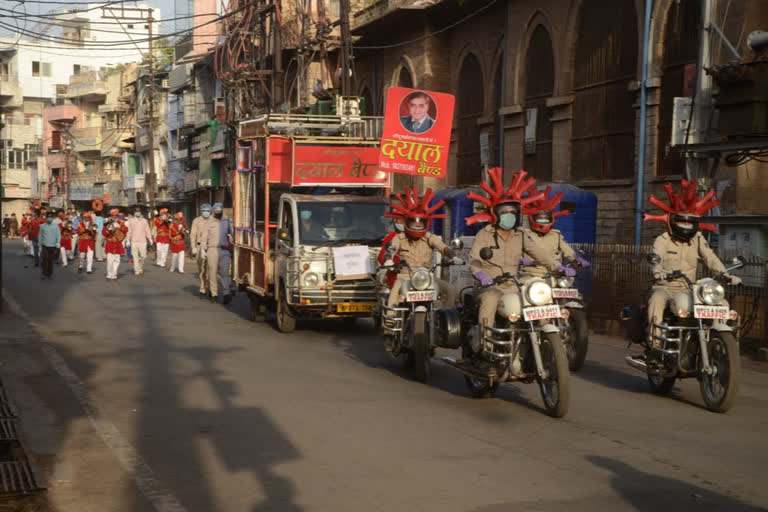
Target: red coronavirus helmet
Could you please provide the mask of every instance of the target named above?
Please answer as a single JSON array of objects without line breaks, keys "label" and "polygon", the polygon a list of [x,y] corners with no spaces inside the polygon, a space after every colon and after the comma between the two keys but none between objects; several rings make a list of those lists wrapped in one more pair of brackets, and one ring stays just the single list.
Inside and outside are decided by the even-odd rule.
[{"label": "red coronavirus helmet", "polygon": [[444,205],[444,201],[440,200],[433,205],[429,206],[430,201],[434,198],[434,193],[430,188],[426,189],[423,197],[419,198],[417,186],[412,188],[406,188],[404,194],[397,194],[390,205],[391,211],[384,216],[395,219],[404,218],[405,222],[405,233],[410,237],[414,239],[418,239],[424,236],[430,227],[432,219],[439,218],[445,218],[445,214],[435,214],[435,212]]},{"label": "red coronavirus helmet", "polygon": [[[465,223],[469,225],[479,222],[488,222],[499,225],[500,216],[508,211],[516,215],[514,227],[519,226],[522,215],[529,213],[529,205],[534,202],[543,198],[543,193],[523,198],[523,194],[534,185],[536,180],[532,177],[526,179],[527,173],[523,170],[516,172],[513,176],[509,186],[505,189],[503,183],[503,171],[501,167],[495,167],[488,170],[490,184],[483,182],[478,185],[487,193],[487,197],[470,192],[467,197],[484,204],[486,208],[482,211],[470,217],[466,218]],[[501,226],[505,229],[511,228]]]},{"label": "red coronavirus helmet", "polygon": [[691,240],[700,229],[706,229],[715,232],[717,227],[713,224],[701,223],[700,219],[702,215],[712,208],[720,204],[719,200],[715,196],[714,190],[709,190],[703,197],[699,197],[696,192],[696,181],[681,180],[681,194],[672,191],[672,186],[668,181],[664,186],[669,199],[669,204],[664,203],[651,194],[648,201],[665,212],[664,214],[650,215],[645,213],[644,221],[653,220],[666,222],[669,233],[674,237],[686,241]]},{"label": "red coronavirus helmet", "polygon": [[528,197],[534,197],[540,194],[544,197],[540,199],[532,202],[528,205],[529,210],[528,213],[529,223],[532,230],[542,235],[548,233],[552,228],[558,217],[568,215],[570,211],[566,210],[554,211],[564,196],[564,192],[559,192],[550,197],[552,187],[548,186],[542,191],[532,186],[528,191]]}]

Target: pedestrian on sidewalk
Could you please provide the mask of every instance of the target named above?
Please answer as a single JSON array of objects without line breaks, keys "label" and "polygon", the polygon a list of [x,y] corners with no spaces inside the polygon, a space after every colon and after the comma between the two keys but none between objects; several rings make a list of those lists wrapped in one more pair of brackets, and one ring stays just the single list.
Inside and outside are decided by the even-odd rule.
[{"label": "pedestrian on sidewalk", "polygon": [[78,262],[78,273],[82,273],[83,269],[83,259],[86,258],[86,270],[88,274],[92,273],[92,269],[95,249],[96,226],[92,219],[90,212],[83,212],[82,219],[77,228],[78,236],[77,244],[79,253]]},{"label": "pedestrian on sidewalk", "polygon": [[233,230],[230,219],[223,218],[223,206],[220,202],[213,205],[213,218],[208,219],[204,227],[200,243],[201,254],[208,259],[208,266],[209,284],[211,295],[211,302],[218,302],[218,296],[219,288],[217,280],[221,279],[221,290],[224,304],[230,304],[231,297],[229,269],[231,257]]},{"label": "pedestrian on sidewalk", "polygon": [[128,229],[127,241],[132,249],[134,274],[138,276],[143,274],[143,266],[147,256],[147,245],[152,246],[152,236],[148,221],[142,215],[141,207],[136,207],[134,216],[127,223]]},{"label": "pedestrian on sidewalk", "polygon": [[192,256],[196,258],[198,271],[200,298],[202,299],[206,296],[208,283],[207,270],[207,260],[203,255],[203,251],[201,251],[200,242],[202,234],[205,224],[210,217],[211,213],[211,205],[206,203],[201,206],[201,215],[195,218],[192,223],[190,235],[190,243]]},{"label": "pedestrian on sidewalk", "polygon": [[174,221],[170,228],[170,235],[171,243],[170,247],[172,254],[170,273],[175,270],[179,273],[184,273],[185,245],[185,241],[187,234],[187,230],[182,212],[177,212],[174,216]]},{"label": "pedestrian on sidewalk", "polygon": [[121,255],[125,253],[123,242],[128,232],[128,228],[123,221],[118,219],[119,211],[116,207],[110,210],[110,219],[105,225],[102,232],[106,241],[105,250],[107,258],[106,280],[116,280],[117,278]]},{"label": "pedestrian on sidewalk", "polygon": [[9,234],[10,238],[16,238],[18,235],[19,224],[15,213],[12,213],[10,219]]},{"label": "pedestrian on sidewalk", "polygon": [[54,219],[53,213],[49,212],[46,216],[45,221],[39,228],[39,242],[42,253],[42,274],[41,279],[51,279],[53,271],[53,264],[56,257],[59,252],[61,240],[61,231],[58,225],[53,223]]}]

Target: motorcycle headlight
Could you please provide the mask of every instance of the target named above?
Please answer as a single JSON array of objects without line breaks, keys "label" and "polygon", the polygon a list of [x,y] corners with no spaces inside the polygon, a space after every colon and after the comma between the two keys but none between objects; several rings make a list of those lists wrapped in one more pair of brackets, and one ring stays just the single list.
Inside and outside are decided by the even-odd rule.
[{"label": "motorcycle headlight", "polygon": [[316,287],[319,285],[320,279],[316,273],[313,272],[303,273],[302,282],[304,287]]},{"label": "motorcycle headlight", "polygon": [[423,269],[421,269],[414,272],[412,276],[410,281],[411,285],[414,289],[419,291],[427,289],[431,283],[431,277],[429,272]]},{"label": "motorcycle headlight", "polygon": [[535,281],[528,286],[527,293],[527,297],[530,303],[536,306],[544,305],[552,302],[552,291],[550,286],[543,281]]},{"label": "motorcycle headlight", "polygon": [[570,288],[573,286],[575,279],[574,277],[562,277],[557,280],[557,286],[560,288]]},{"label": "motorcycle headlight", "polygon": [[721,303],[725,295],[724,287],[716,281],[713,280],[709,280],[702,284],[699,289],[699,295],[702,301],[708,305],[717,305]]}]

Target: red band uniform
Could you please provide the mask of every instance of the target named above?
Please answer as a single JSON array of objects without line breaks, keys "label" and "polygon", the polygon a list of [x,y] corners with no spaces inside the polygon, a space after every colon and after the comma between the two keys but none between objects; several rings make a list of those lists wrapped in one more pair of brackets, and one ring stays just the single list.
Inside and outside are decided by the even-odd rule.
[{"label": "red band uniform", "polygon": [[154,219],[153,224],[156,230],[155,240],[156,242],[157,253],[156,266],[165,267],[166,265],[170,242],[170,229],[171,221],[169,217],[167,208],[163,208],[159,210],[159,216]]},{"label": "red band uniform", "polygon": [[92,268],[95,250],[96,226],[92,219],[90,212],[85,212],[81,221],[78,225],[77,233],[78,237],[78,248],[79,256],[78,271],[82,272],[84,257],[86,260],[86,267],[87,273],[92,273]]},{"label": "red band uniform", "polygon": [[172,272],[177,269],[179,273],[184,273],[185,241],[187,234],[187,230],[182,212],[175,213],[175,222],[172,223],[170,227],[170,247],[172,254],[172,258],[170,270]]},{"label": "red band uniform", "polygon": [[108,280],[116,280],[120,261],[120,256],[126,252],[122,243],[128,233],[128,228],[124,221],[119,220],[115,217],[120,213],[115,208],[109,212],[112,217],[105,225],[102,232],[106,240],[105,251],[107,255],[107,272],[106,276]]}]

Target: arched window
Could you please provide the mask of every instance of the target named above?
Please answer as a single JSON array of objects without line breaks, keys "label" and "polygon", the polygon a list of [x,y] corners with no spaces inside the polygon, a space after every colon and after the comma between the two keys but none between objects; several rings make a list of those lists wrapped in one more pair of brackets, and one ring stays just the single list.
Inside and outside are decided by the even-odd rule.
[{"label": "arched window", "polygon": [[572,138],[572,176],[577,179],[596,180],[632,178],[634,174],[635,123],[634,92],[629,90],[630,82],[636,78],[638,42],[636,10],[633,0],[590,0],[583,3],[580,14],[574,65],[574,92]]},{"label": "arched window", "polygon": [[524,134],[524,169],[540,181],[552,181],[552,130],[550,109],[546,105],[546,100],[552,96],[554,89],[554,57],[551,39],[547,31],[542,25],[538,25],[534,31],[526,54],[525,75],[525,90],[526,128]]},{"label": "arched window", "polygon": [[479,128],[477,122],[483,112],[484,100],[484,87],[481,67],[476,57],[472,54],[468,54],[465,58],[460,69],[458,85],[457,118],[458,144],[457,152],[458,184],[473,185],[479,182],[482,178],[480,152]]},{"label": "arched window", "polygon": [[398,78],[398,83],[396,84],[400,87],[413,88],[413,80],[411,74],[407,68],[404,65],[400,70]]},{"label": "arched window", "polygon": [[698,53],[698,27],[701,21],[701,2],[697,0],[682,0],[671,5],[667,14],[663,52],[661,101],[658,125],[657,150],[657,175],[680,174],[684,173],[684,163],[678,151],[668,151],[672,130],[672,121],[675,97],[691,97],[695,90],[695,72]]}]

